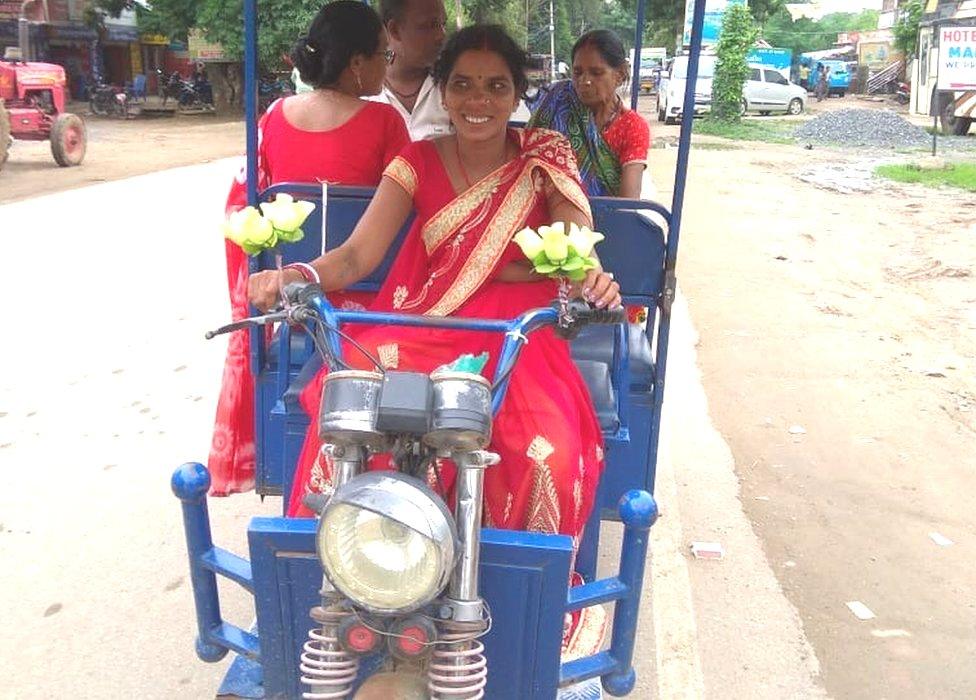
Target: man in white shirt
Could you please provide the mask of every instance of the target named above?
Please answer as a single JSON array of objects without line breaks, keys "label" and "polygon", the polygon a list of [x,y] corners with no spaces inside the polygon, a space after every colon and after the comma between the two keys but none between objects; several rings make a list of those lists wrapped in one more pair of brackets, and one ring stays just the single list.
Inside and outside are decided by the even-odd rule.
[{"label": "man in white shirt", "polygon": [[412,140],[417,141],[448,134],[453,131],[439,91],[431,76],[431,69],[445,41],[446,14],[442,0],[380,0],[380,14],[389,34],[389,48],[395,52],[393,63],[388,67],[382,93],[370,99],[391,104],[403,117]]}]

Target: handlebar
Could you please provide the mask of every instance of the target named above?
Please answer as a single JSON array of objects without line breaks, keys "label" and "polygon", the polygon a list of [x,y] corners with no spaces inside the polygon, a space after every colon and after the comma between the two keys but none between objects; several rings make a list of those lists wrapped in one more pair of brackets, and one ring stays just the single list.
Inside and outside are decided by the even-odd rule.
[{"label": "handlebar", "polygon": [[[316,347],[331,367],[333,363],[344,366],[339,337],[343,337],[367,357],[382,372],[386,371],[373,356],[339,328],[341,324],[348,323],[413,327],[430,327],[466,331],[498,332],[506,335],[496,367],[496,378],[493,384],[493,401],[496,411],[504,396],[511,373],[529,334],[543,327],[552,326],[561,337],[572,340],[588,324],[619,324],[627,320],[624,308],[608,309],[595,308],[581,299],[570,300],[563,310],[557,301],[550,306],[530,309],[514,319],[506,320],[429,316],[379,312],[337,310],[331,306],[319,285],[305,282],[287,284],[282,291],[285,308],[228,324],[206,334],[207,339],[244,328],[278,322],[296,323],[307,327],[316,343]],[[324,339],[314,331],[323,329],[328,331]]]}]

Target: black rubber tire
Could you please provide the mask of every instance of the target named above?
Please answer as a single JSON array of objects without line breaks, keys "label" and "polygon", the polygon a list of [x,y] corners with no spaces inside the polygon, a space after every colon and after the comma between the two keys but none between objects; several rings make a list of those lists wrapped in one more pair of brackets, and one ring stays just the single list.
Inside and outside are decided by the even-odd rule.
[{"label": "black rubber tire", "polygon": [[92,98],[89,102],[90,110],[93,115],[102,116],[106,116],[109,112],[99,100]]},{"label": "black rubber tire", "polygon": [[794,98],[789,102],[787,113],[794,116],[802,114],[803,110],[803,101],[799,98]]},{"label": "black rubber tire", "polygon": [[665,122],[665,110],[661,106],[660,96],[658,97],[657,104],[657,122]]},{"label": "black rubber tire", "polygon": [[971,118],[955,118],[953,133],[953,135],[959,136],[963,136],[967,135],[974,120]]},{"label": "black rubber tire", "polygon": [[760,116],[769,116],[771,113],[772,112],[768,110],[764,110],[759,112]]},{"label": "black rubber tire", "polygon": [[748,111],[748,104],[745,98],[743,98],[740,103],[739,110],[739,116],[742,117],[746,115]]},{"label": "black rubber tire", "polygon": [[87,144],[87,135],[84,122],[79,116],[68,113],[62,113],[55,119],[50,136],[50,140],[52,155],[60,167],[67,167],[80,165],[85,156]]},{"label": "black rubber tire", "polygon": [[943,106],[939,115],[939,119],[942,135],[950,135],[963,136],[968,133],[972,120],[968,118],[962,118],[954,116],[954,101],[950,99]]},{"label": "black rubber tire", "polygon": [[2,100],[0,100],[0,170],[6,161],[9,153],[9,149],[11,141],[11,129],[9,113],[6,109]]},{"label": "black rubber tire", "polygon": [[674,117],[666,115],[664,121],[665,125],[673,125],[677,123],[677,117]]}]

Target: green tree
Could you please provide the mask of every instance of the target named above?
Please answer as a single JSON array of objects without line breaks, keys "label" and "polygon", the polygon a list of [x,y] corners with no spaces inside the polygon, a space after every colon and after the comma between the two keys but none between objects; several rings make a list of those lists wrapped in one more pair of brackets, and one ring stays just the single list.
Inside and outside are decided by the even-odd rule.
[{"label": "green tree", "polygon": [[791,49],[795,55],[811,51],[830,49],[835,45],[838,33],[856,31],[869,31],[877,28],[879,13],[870,9],[859,13],[834,13],[826,15],[819,21],[802,18],[795,21],[784,7],[770,17],[763,28],[762,35],[772,46]]},{"label": "green tree", "polygon": [[785,7],[786,0],[751,0],[748,4],[754,18],[761,29],[771,17]]},{"label": "green tree", "polygon": [[733,5],[728,8],[724,14],[721,33],[716,48],[717,61],[712,89],[712,113],[715,119],[726,121],[739,121],[743,86],[748,75],[747,55],[758,35],[758,30],[748,9],[741,5]]},{"label": "green tree", "polygon": [[922,0],[911,0],[899,10],[899,17],[892,29],[895,39],[895,48],[904,53],[906,60],[911,60],[916,53],[920,21],[924,12],[924,5]]}]

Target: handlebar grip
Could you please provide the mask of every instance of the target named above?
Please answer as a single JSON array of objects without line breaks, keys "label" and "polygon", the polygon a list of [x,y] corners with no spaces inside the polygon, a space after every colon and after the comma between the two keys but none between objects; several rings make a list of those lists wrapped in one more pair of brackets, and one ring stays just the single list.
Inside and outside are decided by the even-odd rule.
[{"label": "handlebar grip", "polygon": [[283,290],[283,295],[291,305],[304,305],[312,300],[323,296],[322,288],[317,284],[306,282],[293,282],[286,285]]},{"label": "handlebar grip", "polygon": [[627,318],[626,310],[623,306],[612,309],[607,308],[601,309],[591,309],[588,315],[588,322],[596,324],[617,324],[625,322]]}]

